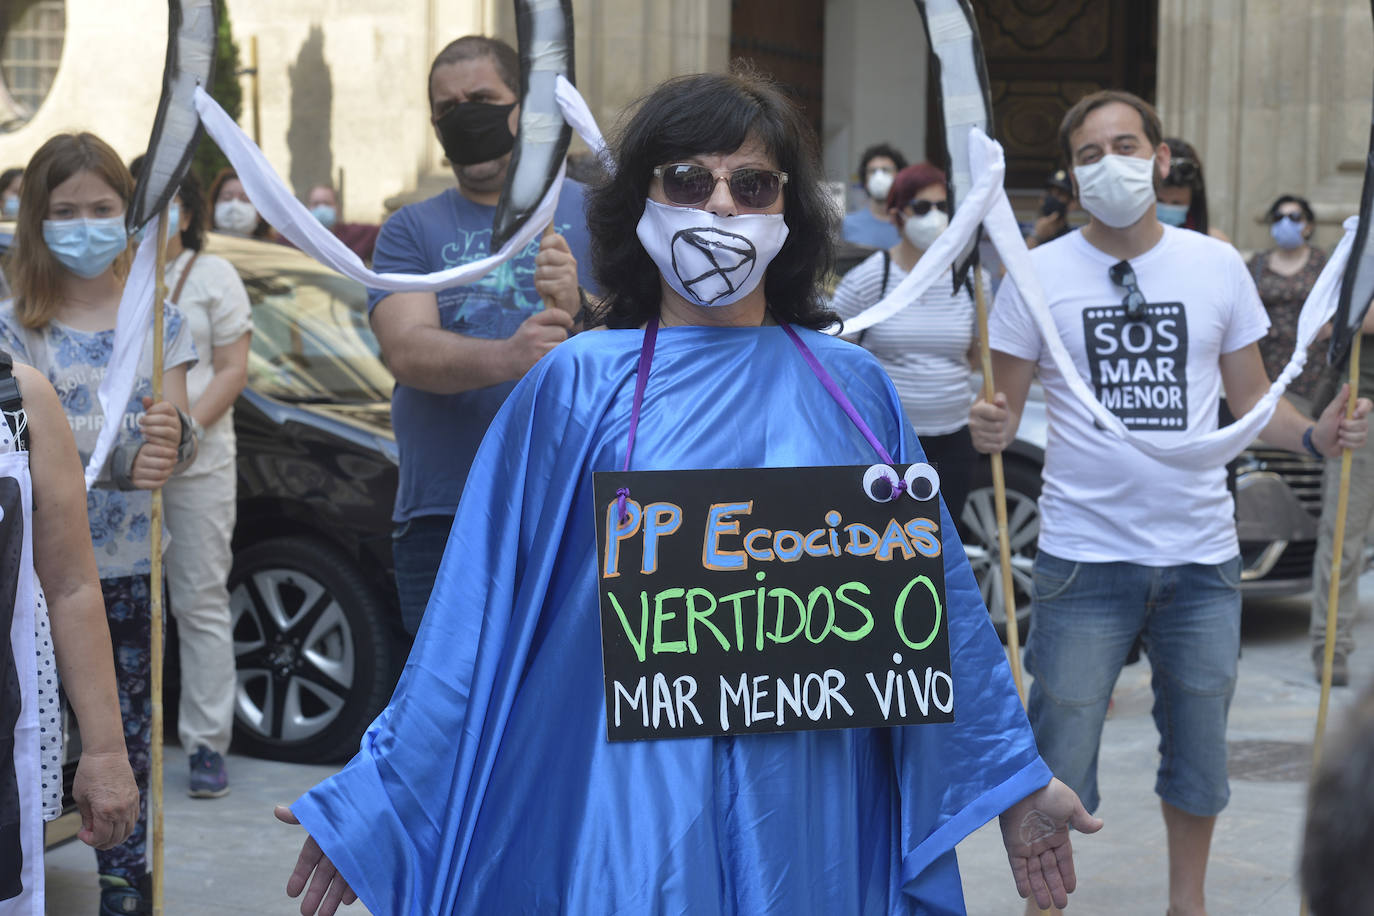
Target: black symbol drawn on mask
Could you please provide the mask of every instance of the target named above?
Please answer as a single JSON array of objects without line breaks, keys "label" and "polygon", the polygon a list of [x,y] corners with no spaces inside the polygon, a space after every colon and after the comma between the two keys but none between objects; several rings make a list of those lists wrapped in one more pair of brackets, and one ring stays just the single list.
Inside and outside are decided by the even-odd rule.
[{"label": "black symbol drawn on mask", "polygon": [[700,302],[709,305],[737,291],[749,278],[757,261],[757,253],[754,245],[747,237],[713,228],[688,228],[675,233],[671,243],[672,267],[683,287]]}]

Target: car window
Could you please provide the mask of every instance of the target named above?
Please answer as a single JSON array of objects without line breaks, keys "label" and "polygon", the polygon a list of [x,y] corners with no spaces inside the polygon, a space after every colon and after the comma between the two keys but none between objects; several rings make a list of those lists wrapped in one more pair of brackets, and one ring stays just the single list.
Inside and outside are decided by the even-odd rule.
[{"label": "car window", "polygon": [[360,284],[324,270],[279,269],[257,273],[241,269],[241,275],[253,306],[253,335],[248,370],[248,384],[261,393],[287,400],[317,400],[368,402],[389,399],[394,381],[380,359],[380,348],[366,316],[366,291]]}]

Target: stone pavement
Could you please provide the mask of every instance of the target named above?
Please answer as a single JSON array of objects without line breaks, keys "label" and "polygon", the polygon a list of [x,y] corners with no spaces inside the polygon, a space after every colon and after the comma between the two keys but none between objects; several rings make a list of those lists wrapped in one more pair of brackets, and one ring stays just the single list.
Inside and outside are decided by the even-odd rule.
[{"label": "stone pavement", "polygon": [[[1298,859],[1319,694],[1309,657],[1307,637],[1308,596],[1297,598],[1246,602],[1242,622],[1242,660],[1228,728],[1232,800],[1217,822],[1207,880],[1209,916],[1298,915],[1299,907]],[[1124,670],[1114,693],[1114,710],[1105,726],[1099,761],[1099,780],[1103,801],[1097,813],[1106,823],[1096,835],[1074,837],[1078,891],[1070,897],[1069,913],[1121,916],[1161,916],[1168,906],[1165,833],[1154,786],[1158,739],[1150,713],[1152,697],[1147,659]],[[966,839],[958,848],[968,911],[973,916],[1022,913],[995,821]],[[1364,612],[1355,634],[1359,649],[1350,657],[1352,687],[1333,688],[1327,731],[1341,727],[1342,711],[1374,677],[1374,574],[1361,581]]]},{"label": "stone pavement", "polygon": [[[166,867],[165,916],[240,916],[244,914],[288,914],[297,912],[297,905],[285,896],[285,881],[295,863],[303,834],[299,828],[281,824],[271,815],[274,804],[291,802],[312,785],[336,771],[337,767],[279,763],[230,754],[227,759],[232,791],[221,799],[191,799],[186,793],[189,777],[187,757],[174,741],[165,746],[165,816]],[[46,865],[49,916],[96,916],[99,906],[93,850],[74,839],[47,852]],[[351,916],[366,916],[367,910],[359,903],[340,911]]]},{"label": "stone pavement", "polygon": [[[1231,717],[1232,801],[1218,823],[1208,883],[1211,916],[1299,913],[1296,865],[1318,692],[1308,659],[1305,598],[1246,603],[1240,678]],[[234,791],[223,799],[197,800],[186,797],[187,763],[179,747],[166,746],[167,916],[204,916],[294,913],[297,907],[284,896],[284,884],[299,849],[301,833],[272,819],[272,805],[292,800],[335,768],[270,762],[234,755],[227,759]],[[1114,713],[1106,725],[1101,755],[1104,830],[1090,837],[1074,837],[1080,890],[1071,898],[1070,913],[1157,916],[1166,909],[1164,832],[1153,787],[1157,741],[1151,717],[1148,661],[1126,668],[1116,690]],[[995,822],[966,839],[959,850],[969,913],[975,916],[1020,916],[1023,907],[1015,892]],[[93,852],[75,840],[48,851],[47,870],[50,916],[95,916],[97,901]],[[1374,676],[1374,619],[1369,598],[1355,638],[1362,648],[1352,657],[1353,687],[1334,690],[1330,727],[1338,727],[1343,706]],[[1362,581],[1362,594],[1374,597],[1373,573]],[[367,913],[360,903],[340,911],[355,916]]]}]

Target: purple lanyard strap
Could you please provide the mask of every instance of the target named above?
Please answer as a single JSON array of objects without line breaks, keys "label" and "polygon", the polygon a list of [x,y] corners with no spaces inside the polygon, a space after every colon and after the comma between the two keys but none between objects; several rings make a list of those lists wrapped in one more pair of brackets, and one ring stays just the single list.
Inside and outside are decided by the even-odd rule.
[{"label": "purple lanyard strap", "polygon": [[[864,420],[847,396],[791,326],[785,322],[779,324],[797,349],[808,366],[835,402],[839,405],[886,464],[891,465],[893,461],[891,455]],[[628,441],[623,471],[629,470],[642,403],[656,342],[658,318],[650,318],[646,325],[640,355],[629,426]],[[627,487],[617,489],[617,516],[622,522],[626,519],[625,503],[631,492]],[[898,494],[906,489],[906,481],[900,478],[890,482]]]}]

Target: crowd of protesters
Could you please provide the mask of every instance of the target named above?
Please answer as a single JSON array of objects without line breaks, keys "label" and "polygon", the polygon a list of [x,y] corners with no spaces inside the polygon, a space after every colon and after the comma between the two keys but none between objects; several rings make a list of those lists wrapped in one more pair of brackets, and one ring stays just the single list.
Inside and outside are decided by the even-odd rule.
[{"label": "crowd of protesters", "polygon": [[[840,221],[824,206],[815,144],[792,105],[758,73],[671,80],[644,100],[617,140],[617,172],[588,171],[590,186],[566,179],[552,231],[517,256],[515,270],[435,294],[368,290],[369,318],[396,382],[391,419],[401,452],[393,545],[401,620],[421,661],[468,653],[476,633],[517,694],[569,664],[487,636],[482,618],[528,614],[532,628],[572,626],[578,593],[559,580],[537,601],[520,598],[530,573],[513,570],[508,595],[470,612],[461,609],[478,580],[496,595],[495,572],[467,566],[508,529],[483,521],[476,541],[452,540],[456,518],[501,519],[490,482],[506,461],[568,446],[519,436],[520,416],[557,406],[576,427],[619,442],[622,378],[591,402],[574,399],[559,377],[615,378],[661,324],[662,401],[646,402],[646,440],[672,467],[702,460],[680,419],[707,415],[723,373],[709,355],[736,356],[734,384],[797,356],[773,324],[821,329],[885,299],[950,224],[945,172],[883,143],[866,148],[857,166],[864,204]],[[97,392],[111,356],[116,314],[133,253],[123,224],[137,174],[93,133],[54,136],[24,166],[0,173],[0,202],[18,237],[5,263],[0,348],[14,358],[28,423],[0,427],[0,452],[30,451],[35,504],[39,670],[59,672],[82,729],[84,752],[73,793],[86,816],[82,838],[96,848],[103,916],[147,907],[150,568],[165,560],[183,661],[179,737],[189,756],[191,796],[225,796],[235,681],[227,583],[235,518],[233,404],[245,384],[253,323],[248,296],[232,264],[204,251],[206,231],[279,242],[230,168],[207,188],[187,176],[168,205],[163,398],[154,403],[148,347],[109,463],[86,496],[79,473],[104,419]],[[1033,379],[1043,387],[1049,419],[1026,665],[1034,678],[1022,718],[1002,667],[958,721],[961,735],[1000,735],[1005,747],[977,762],[987,773],[1019,770],[1014,791],[988,780],[963,802],[923,784],[941,803],[1001,817],[1019,892],[1062,907],[1074,884],[1066,829],[1096,830],[1098,748],[1114,682],[1139,646],[1150,659],[1161,750],[1156,787],[1168,839],[1170,913],[1202,913],[1212,831],[1228,799],[1226,725],[1240,654],[1240,557],[1224,467],[1167,465],[1099,432],[1062,377],[1027,303],[1011,282],[999,286],[988,332],[997,395],[974,397],[980,343],[972,287],[940,283],[890,319],[850,338],[874,357],[809,332],[804,337],[903,455],[935,465],[950,518],[960,519],[978,457],[1010,446]],[[1222,398],[1237,417],[1258,401],[1293,353],[1299,311],[1327,258],[1311,241],[1317,218],[1307,199],[1285,192],[1266,211],[1275,247],[1244,260],[1209,218],[1201,154],[1185,140],[1167,137],[1151,105],[1126,92],[1089,94],[1067,112],[1058,134],[1064,168],[1052,173],[1025,238],[1064,346],[1101,397],[1101,341],[1125,342],[1133,323],[1159,321],[1186,350],[1148,353],[1184,394],[1165,424],[1197,435],[1217,428]],[[437,872],[377,876],[361,866],[380,829],[399,845],[422,838],[494,850],[510,845],[498,815],[516,824],[530,812],[506,798],[480,822],[434,833],[418,818],[387,820],[398,791],[445,783],[448,762],[408,753],[430,715],[434,685],[410,674],[359,759],[278,817],[310,829],[288,891],[298,895],[315,876],[302,911],[329,913],[358,894],[402,881],[406,900],[449,900],[446,882],[470,881],[463,908],[510,888],[439,848]],[[503,42],[472,35],[445,46],[430,67],[427,102],[456,184],[376,225],[344,222],[338,191],[326,182],[306,191],[309,212],[378,272],[427,274],[484,257],[519,118],[519,56]],[[627,779],[643,764],[694,771],[701,794],[736,793],[770,767],[788,768],[794,797],[776,799],[745,832],[819,857],[845,845],[803,830],[803,800],[822,782],[860,804],[898,805],[911,755],[860,732],[807,733],[766,760],[749,736],[716,746],[715,771],[674,743],[637,755],[601,747],[600,697],[560,696],[590,727],[563,736]],[[1316,348],[1261,436],[1271,444],[1320,459],[1355,450],[1331,682],[1348,684],[1365,531],[1374,517],[1374,459],[1364,446],[1370,402],[1321,377]],[[817,399],[802,423],[792,392],[768,393],[761,376],[740,404],[768,415],[775,438],[740,439],[714,458],[724,467],[860,463],[844,411]],[[951,876],[937,860],[922,879],[835,879],[799,898],[763,860],[720,877],[766,913],[860,898],[886,911],[906,894],[948,904]],[[724,226],[743,232],[761,260],[752,282],[708,301],[678,269],[676,235]],[[724,860],[729,842],[690,818],[696,851],[689,855],[630,815],[596,822],[583,839],[669,856],[678,868]],[[1312,660],[1321,675],[1338,463],[1327,460],[1312,609]],[[624,909],[690,902],[693,895],[598,872],[596,890]],[[518,863],[531,895],[590,881],[573,856]],[[43,690],[44,814],[55,814],[60,791],[55,694]],[[825,299],[819,292],[834,240],[874,249]],[[163,489],[171,544],[162,559],[149,556],[150,490]],[[886,869],[904,853],[895,827],[859,856]],[[879,779],[855,773],[874,754],[892,754],[898,770]],[[986,660],[986,633],[959,646],[959,658]],[[575,805],[544,805],[545,819],[576,821]],[[507,780],[524,758],[473,773]],[[1168,440],[1140,416],[1119,414],[1129,427]],[[1374,382],[1374,352],[1361,361],[1361,391]],[[586,560],[569,542],[549,563]],[[778,450],[803,431],[826,441]],[[524,544],[531,535],[517,517],[508,535]],[[462,671],[442,689],[465,694]],[[449,723],[461,733],[467,706]]]}]

